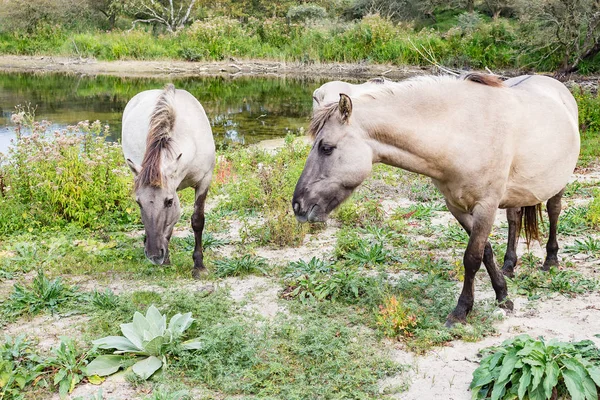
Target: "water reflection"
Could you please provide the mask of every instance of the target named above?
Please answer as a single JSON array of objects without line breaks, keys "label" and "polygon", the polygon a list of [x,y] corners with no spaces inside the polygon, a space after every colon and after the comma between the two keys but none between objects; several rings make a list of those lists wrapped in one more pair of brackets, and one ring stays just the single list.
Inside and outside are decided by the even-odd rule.
[{"label": "water reflection", "polygon": [[128,100],[140,91],[161,87],[168,82],[173,82],[176,86],[187,90],[199,99],[206,111],[213,128],[215,139],[218,144],[236,143],[249,144],[262,140],[285,136],[288,132],[297,132],[307,125],[312,105],[312,91],[323,83],[318,81],[310,81],[285,78],[265,78],[243,77],[232,79],[220,77],[194,77],[172,79],[164,78],[124,78],[105,76],[93,77],[65,74],[0,73],[0,151],[5,150],[14,132],[10,122],[10,117],[16,106],[30,104],[35,110],[36,118],[49,120],[60,126],[72,125],[82,120],[97,120],[110,125],[111,138],[116,140],[120,137],[122,112]]}]

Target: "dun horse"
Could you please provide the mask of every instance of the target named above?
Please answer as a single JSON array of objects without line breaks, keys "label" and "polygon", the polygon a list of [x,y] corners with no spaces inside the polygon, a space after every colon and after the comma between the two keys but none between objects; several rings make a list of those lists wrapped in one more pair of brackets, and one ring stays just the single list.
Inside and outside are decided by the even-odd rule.
[{"label": "dun horse", "polygon": [[170,263],[168,245],[174,226],[181,214],[181,208],[176,191],[189,187],[195,188],[195,206],[191,221],[195,239],[193,276],[197,278],[204,268],[203,261],[202,236],[205,220],[204,209],[205,201],[215,163],[215,148],[211,128],[203,107],[191,94],[184,90],[176,90],[173,85],[168,85],[162,90],[151,90],[142,92],[133,97],[126,106],[123,116],[122,133],[123,152],[128,165],[135,176],[135,196],[140,209],[146,235],[145,240],[145,255],[151,262],[158,265]]},{"label": "dun horse", "polygon": [[338,102],[324,106],[315,112],[309,130],[314,142],[302,174],[296,186],[292,202],[298,221],[322,221],[368,177],[374,163],[383,163],[428,176],[444,196],[448,208],[470,236],[463,260],[465,271],[464,285],[456,307],[447,320],[447,325],[465,321],[474,304],[474,277],[483,262],[491,279],[497,300],[502,307],[512,308],[512,302],[508,299],[505,279],[496,266],[488,239],[498,207],[508,209],[510,233],[504,268],[507,274],[511,273],[516,261],[515,244],[523,217],[527,239],[537,236],[537,208],[546,200],[551,228],[544,268],[558,264],[556,232],[563,191],[575,167],[579,152],[578,112],[576,102],[566,87],[554,79],[542,76],[522,76],[503,82],[492,76],[471,73],[463,79],[447,77],[424,77],[370,91],[352,99],[341,92]]}]

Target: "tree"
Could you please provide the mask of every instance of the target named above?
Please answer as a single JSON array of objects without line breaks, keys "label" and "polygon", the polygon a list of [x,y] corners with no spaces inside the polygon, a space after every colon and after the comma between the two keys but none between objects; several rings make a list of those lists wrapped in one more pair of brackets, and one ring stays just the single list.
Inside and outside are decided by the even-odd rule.
[{"label": "tree", "polygon": [[534,25],[532,32],[531,44],[536,47],[527,46],[525,51],[534,51],[545,54],[546,58],[557,54],[560,64],[557,75],[562,76],[577,71],[582,61],[594,58],[600,51],[600,0],[536,0],[524,2],[521,6],[522,18]]},{"label": "tree", "polygon": [[179,29],[192,20],[191,16],[196,4],[197,0],[132,0],[124,5],[127,11],[136,18],[132,23],[133,28],[138,23],[148,23],[162,25],[170,32],[172,33]]},{"label": "tree", "polygon": [[108,21],[109,27],[112,30],[115,26],[117,16],[122,13],[124,9],[123,2],[118,0],[87,0],[88,5],[94,10],[104,15]]},{"label": "tree", "polygon": [[497,19],[502,13],[513,9],[515,5],[515,0],[484,0],[483,2],[488,10],[490,11],[494,19]]}]

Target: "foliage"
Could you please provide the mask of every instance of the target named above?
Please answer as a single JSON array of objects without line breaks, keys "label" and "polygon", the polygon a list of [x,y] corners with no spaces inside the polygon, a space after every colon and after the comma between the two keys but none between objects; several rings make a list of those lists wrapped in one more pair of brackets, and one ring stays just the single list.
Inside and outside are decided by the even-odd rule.
[{"label": "foliage", "polygon": [[600,384],[600,351],[591,340],[567,343],[551,340],[547,342],[542,339],[535,340],[527,335],[522,335],[505,341],[500,346],[487,349],[479,367],[474,372],[470,387],[473,392],[473,399],[485,399],[489,397],[493,399],[519,399],[542,400],[566,396],[573,399],[590,400],[599,398],[597,388]]},{"label": "foliage", "polygon": [[330,300],[353,304],[358,303],[374,305],[382,295],[383,285],[380,278],[364,276],[363,271],[355,266],[342,263],[333,264],[313,257],[308,263],[304,261],[291,262],[286,269],[284,277],[285,288],[282,296],[287,299],[299,298],[303,301],[318,300]]},{"label": "foliage", "polygon": [[537,260],[527,266],[527,254],[521,258],[523,268],[518,269],[518,273],[514,279],[509,280],[516,288],[518,293],[535,298],[539,297],[543,294],[559,293],[568,296],[596,291],[598,287],[599,283],[596,279],[586,277],[579,272],[569,269],[560,269],[556,267],[551,267],[549,271],[543,271],[539,269]]},{"label": "foliage", "polygon": [[397,338],[403,336],[412,336],[413,332],[417,325],[417,317],[408,310],[404,304],[402,298],[398,299],[395,295],[385,298],[383,304],[379,306],[379,310],[376,319],[376,324],[386,337]]},{"label": "foliage", "polygon": [[266,270],[268,265],[265,259],[260,257],[254,257],[247,254],[241,257],[220,259],[215,260],[214,265],[214,275],[220,278],[231,276],[242,276],[254,273],[259,273],[264,275],[268,274]]},{"label": "foliage", "polygon": [[110,288],[106,288],[104,292],[101,292],[95,289],[89,294],[89,300],[92,306],[100,309],[107,310],[111,310],[117,307],[119,302],[119,298]]},{"label": "foliage", "polygon": [[135,357],[136,361],[131,370],[142,379],[147,379],[160,369],[167,366],[167,356],[174,353],[178,348],[185,350],[197,349],[203,344],[196,339],[181,341],[184,331],[188,329],[194,320],[189,312],[185,314],[176,314],[172,317],[167,326],[166,317],[153,304],[147,311],[145,316],[138,312],[134,314],[133,323],[121,324],[121,330],[124,336],[108,336],[92,342],[101,349],[115,349],[114,355],[102,355],[97,357],[88,365],[86,370],[88,375],[106,376],[117,372],[124,364],[130,356]]},{"label": "foliage", "polygon": [[87,363],[87,352],[81,352],[77,349],[74,341],[71,338],[61,337],[60,345],[52,350],[52,355],[44,363],[45,370],[50,370],[53,376],[52,382],[54,386],[58,387],[60,397],[64,399],[85,376],[85,367]]},{"label": "foliage", "polygon": [[0,399],[22,399],[25,387],[36,384],[42,385],[45,381],[37,379],[42,375],[44,367],[41,359],[34,351],[33,344],[22,335],[14,338],[10,336],[6,335],[2,344],[0,344]]},{"label": "foliage", "polygon": [[29,287],[18,284],[14,284],[12,292],[6,301],[2,304],[2,312],[7,318],[12,319],[24,314],[35,315],[46,309],[53,313],[57,311],[59,306],[63,304],[75,296],[75,288],[63,284],[60,276],[51,281],[45,276],[43,270],[39,270],[37,275],[33,280]]},{"label": "foliage", "polygon": [[290,7],[287,13],[287,17],[291,20],[296,22],[300,21],[304,21],[313,19],[321,19],[326,17],[327,15],[325,8],[317,5],[308,3]]},{"label": "foliage", "polygon": [[[17,139],[0,165],[0,174],[3,178],[0,199],[0,206],[4,211],[0,220],[0,235],[17,231],[38,229],[42,227],[59,226],[72,223],[82,227],[98,228],[109,223],[133,221],[131,214],[133,207],[130,192],[131,178],[123,164],[120,146],[104,140],[108,131],[97,121],[91,124],[86,121],[63,130],[50,133],[51,125],[48,121],[35,122],[22,111],[12,116],[17,126]],[[30,134],[24,133],[28,129],[32,130]]]},{"label": "foliage", "polygon": [[192,21],[193,16],[192,12],[197,5],[197,0],[173,0],[165,1],[143,0],[130,0],[124,3],[125,11],[136,18],[133,22],[133,27],[138,22],[149,23],[163,25],[168,31],[172,33],[181,28],[187,23]]}]

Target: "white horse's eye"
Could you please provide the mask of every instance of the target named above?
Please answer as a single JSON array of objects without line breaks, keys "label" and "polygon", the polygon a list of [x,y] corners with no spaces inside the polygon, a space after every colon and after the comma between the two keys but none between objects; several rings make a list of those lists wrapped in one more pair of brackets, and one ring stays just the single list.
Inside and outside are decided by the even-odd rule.
[{"label": "white horse's eye", "polygon": [[174,201],[174,199],[172,198],[168,199],[165,199],[165,208],[168,208],[172,206]]},{"label": "white horse's eye", "polygon": [[335,146],[322,145],[324,146],[321,147],[322,152],[326,155],[331,155],[332,153],[335,148]]}]

